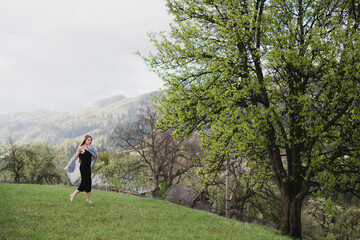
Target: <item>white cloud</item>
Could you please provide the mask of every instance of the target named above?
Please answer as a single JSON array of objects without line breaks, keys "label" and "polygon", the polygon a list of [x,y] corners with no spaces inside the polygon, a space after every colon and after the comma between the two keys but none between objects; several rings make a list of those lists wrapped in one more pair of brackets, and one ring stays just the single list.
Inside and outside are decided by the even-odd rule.
[{"label": "white cloud", "polygon": [[[167,14],[165,6],[165,0],[66,0],[0,0],[0,113],[16,111],[31,111],[45,108],[64,111],[70,111],[91,106],[96,100],[116,94],[123,94],[130,97],[156,90],[162,86],[162,82],[154,74],[150,73],[141,59],[132,53],[139,51],[146,53],[154,49],[147,36],[147,32],[156,32],[169,29],[170,18]],[[87,100],[73,105],[73,98]]]}]

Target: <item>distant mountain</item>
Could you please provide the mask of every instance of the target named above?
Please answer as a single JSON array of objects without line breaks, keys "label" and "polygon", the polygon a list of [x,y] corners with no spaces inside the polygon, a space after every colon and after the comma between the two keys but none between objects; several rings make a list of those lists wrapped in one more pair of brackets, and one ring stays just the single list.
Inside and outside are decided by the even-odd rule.
[{"label": "distant mountain", "polygon": [[98,107],[104,107],[123,100],[127,98],[126,97],[122,95],[115,95],[117,96],[110,97],[99,101],[95,103],[95,106]]},{"label": "distant mountain", "polygon": [[66,113],[44,110],[32,112],[23,112],[4,114],[0,114],[0,144],[7,143],[10,136],[13,141],[23,144],[30,143],[41,143],[51,145],[58,145],[69,139],[79,139],[83,136],[88,133],[92,135],[97,143],[102,146],[106,145],[109,141],[110,133],[114,126],[122,120],[128,118],[134,114],[138,108],[144,105],[148,105],[152,103],[152,98],[155,93],[144,94],[138,97],[131,98],[127,98],[121,95],[111,97],[97,102],[93,107],[79,111]]}]

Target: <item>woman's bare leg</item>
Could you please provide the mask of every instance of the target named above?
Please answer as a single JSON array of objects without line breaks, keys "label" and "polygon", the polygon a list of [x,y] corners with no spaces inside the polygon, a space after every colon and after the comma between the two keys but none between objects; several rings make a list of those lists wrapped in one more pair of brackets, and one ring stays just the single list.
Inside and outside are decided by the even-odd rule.
[{"label": "woman's bare leg", "polygon": [[91,199],[90,198],[90,192],[86,192],[86,200],[88,203],[92,203]]},{"label": "woman's bare leg", "polygon": [[70,194],[70,202],[72,202],[76,196],[80,191],[78,190],[77,189],[74,193]]}]

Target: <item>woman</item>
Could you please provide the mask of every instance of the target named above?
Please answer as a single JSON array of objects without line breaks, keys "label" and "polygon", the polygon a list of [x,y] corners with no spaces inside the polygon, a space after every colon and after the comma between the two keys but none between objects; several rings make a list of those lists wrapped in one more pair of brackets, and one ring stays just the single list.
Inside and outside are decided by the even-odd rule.
[{"label": "woman", "polygon": [[[85,191],[86,195],[86,200],[88,203],[92,203],[90,196],[92,182],[91,179],[91,169],[94,165],[96,161],[97,157],[97,149],[91,144],[92,142],[92,137],[89,135],[85,135],[83,140],[79,147],[78,148],[76,154],[71,161],[75,162],[75,160],[79,158],[80,165],[81,181],[80,185],[76,191],[74,193],[70,194],[70,201],[72,202],[79,192],[81,192]],[[64,169],[68,170],[67,167]]]}]

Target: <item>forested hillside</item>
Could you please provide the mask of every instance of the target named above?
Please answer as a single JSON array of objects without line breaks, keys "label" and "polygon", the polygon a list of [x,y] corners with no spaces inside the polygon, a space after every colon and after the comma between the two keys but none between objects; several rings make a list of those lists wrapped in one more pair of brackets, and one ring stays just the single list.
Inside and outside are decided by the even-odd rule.
[{"label": "forested hillside", "polygon": [[43,110],[34,112],[20,112],[0,115],[0,144],[7,143],[10,137],[13,141],[23,144],[30,143],[41,143],[49,145],[61,145],[64,141],[68,140],[81,138],[84,134],[89,133],[94,137],[95,142],[100,148],[108,144],[111,131],[114,126],[120,121],[132,115],[140,107],[151,103],[152,97],[155,93],[151,93],[132,98],[127,98],[121,95],[115,96],[97,102],[90,108],[74,112],[67,112],[67,113]]}]

